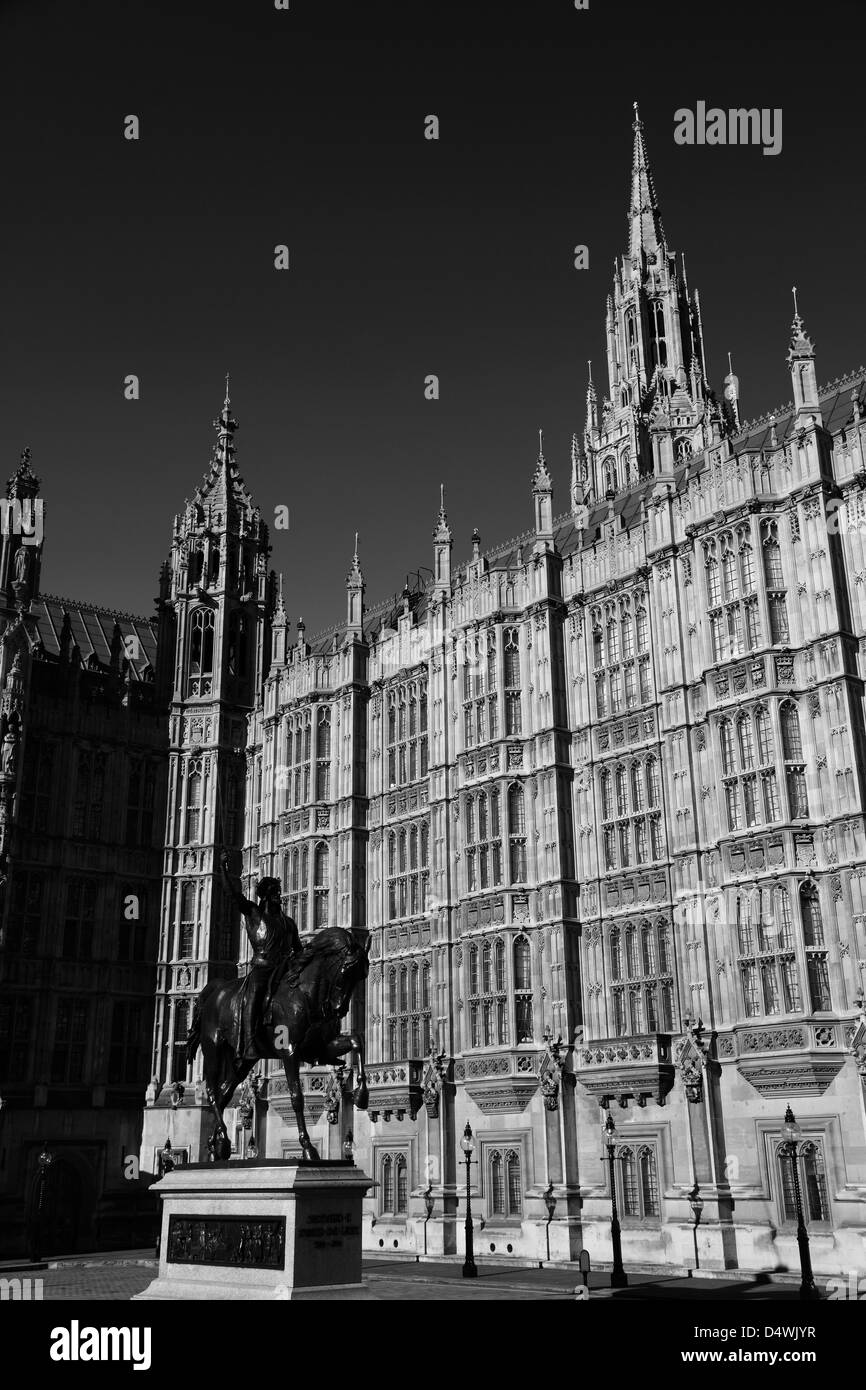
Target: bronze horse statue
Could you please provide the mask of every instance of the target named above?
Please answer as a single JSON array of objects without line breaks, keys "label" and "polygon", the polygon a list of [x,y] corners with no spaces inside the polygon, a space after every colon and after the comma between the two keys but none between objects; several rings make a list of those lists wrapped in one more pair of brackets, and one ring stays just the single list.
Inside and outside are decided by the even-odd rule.
[{"label": "bronze horse statue", "polygon": [[333,928],[320,930],[275,978],[273,990],[251,1050],[256,1055],[237,1057],[239,1007],[244,980],[210,981],[196,1000],[187,1048],[189,1064],[201,1045],[208,1099],[217,1119],[209,1146],[215,1161],[227,1160],[232,1150],[222,1115],[236,1089],[260,1059],[282,1059],[304,1159],[315,1163],[320,1159],[306,1128],[303,1095],[299,1075],[300,1064],[334,1064],[351,1049],[359,1054],[359,1080],[352,1097],[357,1108],[367,1109],[368,1096],[361,1034],[341,1032],[341,1019],[347,1014],[353,990],[368,975],[370,938],[365,949],[347,929]]}]

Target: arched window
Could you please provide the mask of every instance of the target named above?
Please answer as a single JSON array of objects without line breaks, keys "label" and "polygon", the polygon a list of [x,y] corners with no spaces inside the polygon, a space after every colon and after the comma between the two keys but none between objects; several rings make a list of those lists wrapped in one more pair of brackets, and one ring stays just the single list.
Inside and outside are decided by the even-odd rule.
[{"label": "arched window", "polygon": [[677,463],[681,464],[686,462],[692,457],[693,451],[693,447],[691,441],[683,435],[676,440],[675,449],[675,456]]},{"label": "arched window", "polygon": [[593,649],[593,664],[595,668],[601,668],[604,664],[604,655],[602,630],[600,626],[593,627],[592,635]]},{"label": "arched window", "polygon": [[401,1155],[396,1160],[396,1173],[397,1177],[396,1192],[396,1201],[395,1214],[406,1214],[408,1207],[408,1169],[405,1157]]},{"label": "arched window", "polygon": [[737,533],[738,539],[743,593],[747,595],[755,592],[754,556],[747,528],[742,528]]},{"label": "arched window", "polygon": [[196,917],[196,885],[192,882],[183,883],[181,894],[180,942],[179,959],[188,959],[192,957],[194,952]]},{"label": "arched window", "polygon": [[314,895],[315,915],[314,924],[317,929],[327,925],[329,913],[328,909],[329,895],[329,853],[327,844],[321,843],[316,846],[314,858]]},{"label": "arched window", "polygon": [[763,708],[759,708],[755,714],[755,721],[758,743],[758,755],[759,761],[762,766],[772,765],[774,760],[771,729],[768,712]]},{"label": "arched window", "polygon": [[660,791],[657,759],[653,755],[646,760],[647,799],[649,807],[654,808],[658,807],[660,803]]},{"label": "arched window", "polygon": [[644,608],[638,608],[636,616],[637,640],[638,653],[646,653],[648,650],[648,625],[647,614]]},{"label": "arched window", "polygon": [[602,816],[604,820],[610,820],[613,816],[612,778],[609,770],[604,770],[601,775]]},{"label": "arched window", "polygon": [[621,1191],[621,1209],[624,1217],[640,1217],[640,1211],[634,1151],[628,1146],[621,1148],[617,1154]]},{"label": "arched window", "polygon": [[491,1215],[505,1215],[505,1191],[504,1186],[502,1156],[500,1152],[496,1151],[490,1155],[490,1169]]},{"label": "arched window", "polygon": [[508,1215],[512,1216],[519,1215],[522,1209],[522,1191],[521,1170],[519,1157],[514,1151],[510,1151],[506,1157],[507,1199],[508,1203]]},{"label": "arched window", "polygon": [[404,965],[400,967],[399,978],[399,1012],[408,1012],[409,1007],[408,986],[408,967]]},{"label": "arched window", "polygon": [[192,696],[210,695],[212,687],[214,632],[214,613],[212,609],[195,608],[190,616],[189,667],[188,694]]},{"label": "arched window", "polygon": [[393,1162],[390,1155],[385,1155],[382,1164],[382,1213],[390,1213],[394,1211],[394,1189]]},{"label": "arched window", "polygon": [[189,1001],[181,1000],[175,1004],[174,1027],[174,1049],[173,1080],[183,1080],[187,1075],[188,1069],[186,1051],[189,1032]]},{"label": "arched window", "polygon": [[741,956],[751,955],[754,950],[754,943],[750,900],[747,894],[740,893],[737,898],[738,949]]},{"label": "arched window", "polygon": [[628,814],[628,798],[626,773],[624,767],[618,767],[616,773],[617,797],[617,815],[624,816]]},{"label": "arched window", "polygon": [[186,843],[198,843],[200,839],[201,829],[203,785],[203,768],[201,759],[191,759],[188,764],[186,816]]},{"label": "arched window", "polygon": [[781,719],[783,750],[783,754],[786,761],[803,761],[803,753],[798,712],[793,702],[786,702],[781,709]]},{"label": "arched window", "polygon": [[605,494],[615,494],[617,488],[616,467],[615,461],[613,457],[609,457],[604,462],[602,466]]},{"label": "arched window", "polygon": [[625,933],[627,974],[629,979],[634,979],[638,975],[636,927],[631,924],[626,927]]},{"label": "arched window", "polygon": [[739,598],[739,581],[736,558],[732,549],[729,537],[722,551],[722,570],[723,588],[725,603]]},{"label": "arched window", "polygon": [[431,970],[429,962],[425,961],[422,967],[421,974],[421,1010],[429,1010],[430,1006],[430,986]]},{"label": "arched window", "polygon": [[714,555],[710,554],[706,562],[706,573],[708,604],[711,609],[716,607],[721,603],[720,583],[718,566]]},{"label": "arched window", "polygon": [[656,974],[658,968],[655,935],[654,930],[648,921],[641,924],[641,941],[643,970],[645,975],[651,976]]},{"label": "arched window", "polygon": [[504,992],[506,988],[505,971],[505,945],[501,938],[497,938],[494,944],[494,984],[496,992]]},{"label": "arched window", "polygon": [[641,1202],[641,1216],[646,1217],[659,1216],[659,1203],[658,1184],[654,1151],[648,1146],[644,1146],[639,1151],[638,1158],[639,1180],[639,1190]]},{"label": "arched window", "polygon": [[492,991],[491,970],[491,946],[489,942],[485,942],[481,951],[481,993],[488,994]]},{"label": "arched window", "polygon": [[733,734],[731,722],[725,718],[719,725],[719,734],[723,771],[727,774],[732,773],[736,770],[734,757]]},{"label": "arched window", "polygon": [[738,719],[738,729],[741,765],[744,771],[754,768],[754,745],[752,724],[748,714],[742,714]]},{"label": "arched window", "polygon": [[396,969],[392,967],[389,973],[389,1010],[392,1016],[396,1015],[398,1011],[397,974]]},{"label": "arched window", "polygon": [[784,582],[781,551],[778,542],[775,523],[771,523],[765,530],[764,551],[764,559],[765,577],[767,588],[771,590],[779,590],[785,587]]},{"label": "arched window", "polygon": [[639,763],[633,763],[631,771],[632,810],[636,813],[642,811],[645,805],[643,771]]},{"label": "arched window", "polygon": [[609,940],[610,944],[611,976],[614,981],[618,981],[622,979],[622,955],[621,936],[619,928],[614,928],[610,930]]},{"label": "arched window", "polygon": [[516,1020],[516,1039],[519,1044],[532,1041],[533,1029],[532,986],[530,941],[522,934],[515,938],[513,949],[513,956]]},{"label": "arched window", "polygon": [[526,842],[525,809],[523,788],[519,785],[512,785],[509,789],[508,799],[509,811],[509,838],[511,883],[525,883],[527,870],[526,859]]},{"label": "arched window", "polygon": [[607,655],[609,664],[618,662],[620,657],[619,636],[618,624],[612,615],[608,622],[607,629]]},{"label": "arched window", "polygon": [[650,321],[652,333],[652,363],[653,367],[659,366],[663,367],[667,365],[667,355],[665,335],[665,322],[664,307],[661,300],[651,301],[650,310]]},{"label": "arched window", "polygon": [[814,884],[807,882],[801,886],[800,894],[805,947],[819,947],[824,945],[824,933],[818,891]]}]

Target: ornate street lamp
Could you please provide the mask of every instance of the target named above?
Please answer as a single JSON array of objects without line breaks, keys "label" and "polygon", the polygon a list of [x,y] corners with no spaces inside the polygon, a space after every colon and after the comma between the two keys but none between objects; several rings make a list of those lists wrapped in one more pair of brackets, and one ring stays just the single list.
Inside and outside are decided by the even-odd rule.
[{"label": "ornate street lamp", "polygon": [[354,1141],[352,1128],[347,1130],[345,1138],[343,1142],[343,1152],[344,1160],[348,1163],[354,1165],[353,1153],[354,1151]]},{"label": "ornate street lamp", "polygon": [[797,1147],[802,1131],[794,1116],[789,1104],[786,1111],[783,1127],[783,1133],[785,1137],[785,1147],[791,1163],[791,1170],[797,1217],[797,1239],[801,1270],[801,1281],[799,1297],[805,1300],[820,1300],[820,1293],[815,1284],[811,1264],[809,1237],[804,1220],[801,1192],[799,1180]]},{"label": "ornate street lamp", "polygon": [[470,1185],[470,1167],[475,1146],[473,1140],[471,1126],[467,1120],[463,1136],[460,1142],[465,1156],[466,1170],[466,1208],[465,1231],[465,1259],[462,1272],[464,1278],[477,1278],[477,1269],[474,1258],[473,1233],[471,1210]]},{"label": "ornate street lamp", "polygon": [[611,1288],[627,1287],[628,1280],[622,1261],[620,1224],[617,1211],[615,1173],[615,1140],[616,1134],[614,1121],[612,1115],[608,1113],[603,1129],[603,1141],[606,1145],[610,1176],[611,1204],[611,1236],[613,1252],[613,1265],[611,1275]]}]

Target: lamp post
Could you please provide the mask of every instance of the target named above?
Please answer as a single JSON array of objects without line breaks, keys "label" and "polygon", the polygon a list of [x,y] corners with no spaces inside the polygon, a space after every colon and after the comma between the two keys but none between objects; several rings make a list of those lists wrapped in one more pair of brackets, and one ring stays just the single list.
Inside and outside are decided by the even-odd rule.
[{"label": "lamp post", "polygon": [[700,1197],[697,1182],[692,1192],[689,1196],[689,1204],[694,1218],[693,1235],[695,1258],[695,1269],[699,1270],[698,1231],[698,1227],[703,1209],[704,1203],[702,1198]]},{"label": "lamp post", "polygon": [[429,1185],[424,1194],[424,1201],[426,1214],[424,1224],[424,1256],[427,1257],[427,1225],[432,1216],[434,1210],[435,1200],[432,1193],[432,1184]]},{"label": "lamp post", "polygon": [[797,1145],[802,1132],[800,1126],[796,1121],[790,1106],[788,1104],[783,1125],[787,1151],[791,1164],[791,1170],[797,1217],[797,1239],[801,1270],[800,1298],[806,1300],[818,1300],[821,1294],[815,1284],[811,1264],[809,1238],[804,1219],[798,1169]]},{"label": "lamp post", "polygon": [[477,1278],[477,1269],[474,1258],[473,1233],[471,1210],[470,1185],[470,1168],[474,1146],[471,1127],[467,1120],[463,1136],[460,1142],[465,1156],[466,1170],[466,1208],[465,1231],[465,1259],[462,1272],[464,1278]]},{"label": "lamp post", "polygon": [[546,1261],[550,1264],[550,1225],[554,1216],[556,1205],[556,1198],[553,1192],[553,1184],[551,1182],[544,1194],[544,1200],[548,1214],[546,1226]]},{"label": "lamp post", "polygon": [[615,1125],[612,1115],[608,1113],[603,1129],[603,1140],[606,1145],[610,1176],[611,1204],[611,1235],[613,1254],[613,1263],[611,1275],[611,1288],[627,1287],[628,1280],[622,1261],[620,1224],[617,1209],[614,1165],[615,1161]]},{"label": "lamp post", "polygon": [[352,1128],[347,1130],[345,1138],[343,1142],[343,1152],[344,1160],[348,1163],[354,1165],[354,1160],[353,1156],[354,1150],[354,1138]]}]

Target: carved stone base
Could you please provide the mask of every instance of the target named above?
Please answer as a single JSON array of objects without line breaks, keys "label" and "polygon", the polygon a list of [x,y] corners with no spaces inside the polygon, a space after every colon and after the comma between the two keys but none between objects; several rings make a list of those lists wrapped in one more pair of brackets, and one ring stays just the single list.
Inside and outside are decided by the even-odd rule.
[{"label": "carved stone base", "polygon": [[362,1201],[373,1181],[351,1163],[341,1161],[307,1164],[291,1161],[252,1161],[193,1165],[170,1172],[152,1188],[162,1200],[159,1274],[138,1299],[278,1300],[372,1298],[361,1277]]}]

